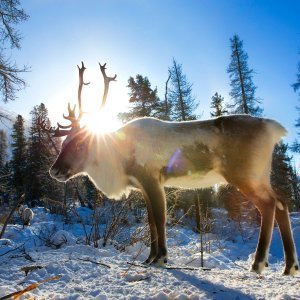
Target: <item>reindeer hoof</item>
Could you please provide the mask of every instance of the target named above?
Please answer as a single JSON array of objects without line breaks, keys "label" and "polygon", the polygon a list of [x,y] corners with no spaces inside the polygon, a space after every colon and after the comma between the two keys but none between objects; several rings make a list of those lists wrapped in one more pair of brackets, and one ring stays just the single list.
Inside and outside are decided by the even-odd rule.
[{"label": "reindeer hoof", "polygon": [[142,264],[147,265],[149,265],[153,262],[154,258],[155,257],[150,257],[146,259]]},{"label": "reindeer hoof", "polygon": [[252,264],[251,269],[251,270],[249,271],[254,272],[258,274],[261,274],[264,269],[268,264],[269,263],[262,261],[264,262],[258,262],[260,263],[255,262]]},{"label": "reindeer hoof", "polygon": [[154,265],[162,267],[165,266],[166,262],[167,264],[167,257],[163,256],[158,256],[153,260],[152,264],[154,264]]},{"label": "reindeer hoof", "polygon": [[285,268],[283,274],[284,275],[290,275],[292,276],[296,274],[297,272],[298,270],[299,272],[299,265],[296,263],[294,263],[291,267],[285,266]]}]

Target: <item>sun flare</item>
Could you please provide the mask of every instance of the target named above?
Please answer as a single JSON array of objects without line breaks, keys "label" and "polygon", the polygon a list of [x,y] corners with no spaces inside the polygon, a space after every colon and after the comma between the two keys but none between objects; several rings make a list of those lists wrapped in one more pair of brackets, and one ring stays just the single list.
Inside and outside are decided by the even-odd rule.
[{"label": "sun flare", "polygon": [[91,112],[87,114],[84,114],[81,120],[81,125],[87,127],[89,131],[94,132],[92,133],[98,134],[107,133],[115,131],[120,128],[122,124],[118,119],[116,115],[111,114],[107,111],[103,110],[104,111]]}]

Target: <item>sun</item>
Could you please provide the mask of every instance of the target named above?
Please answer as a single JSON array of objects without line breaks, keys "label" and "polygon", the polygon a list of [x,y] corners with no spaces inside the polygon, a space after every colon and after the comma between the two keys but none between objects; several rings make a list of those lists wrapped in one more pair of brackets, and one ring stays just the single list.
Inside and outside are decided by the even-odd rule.
[{"label": "sun", "polygon": [[88,130],[96,134],[101,134],[113,132],[120,128],[122,124],[119,120],[116,115],[111,112],[105,110],[101,110],[103,111],[91,112],[84,114],[80,122],[82,126],[87,126]]}]

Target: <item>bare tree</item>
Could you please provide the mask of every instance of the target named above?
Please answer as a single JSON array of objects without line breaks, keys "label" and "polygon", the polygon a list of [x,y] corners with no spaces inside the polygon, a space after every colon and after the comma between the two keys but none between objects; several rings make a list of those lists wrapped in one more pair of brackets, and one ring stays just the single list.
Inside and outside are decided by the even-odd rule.
[{"label": "bare tree", "polygon": [[13,48],[20,49],[21,45],[20,43],[22,38],[19,32],[15,27],[18,24],[27,20],[29,16],[25,12],[20,6],[20,0],[1,0],[0,3],[0,89],[2,93],[2,98],[4,102],[12,101],[16,99],[16,93],[20,90],[25,87],[25,82],[20,76],[21,73],[28,71],[28,67],[24,65],[21,69],[12,60],[6,56],[7,48]]}]

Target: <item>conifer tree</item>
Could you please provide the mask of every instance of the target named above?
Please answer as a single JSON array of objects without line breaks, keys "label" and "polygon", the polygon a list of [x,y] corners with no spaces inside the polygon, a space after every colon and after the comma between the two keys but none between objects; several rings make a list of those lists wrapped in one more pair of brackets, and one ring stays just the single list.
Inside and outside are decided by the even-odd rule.
[{"label": "conifer tree", "polygon": [[238,35],[234,35],[230,40],[231,46],[231,60],[227,70],[230,78],[230,84],[231,88],[230,95],[234,103],[230,107],[233,113],[239,114],[240,113],[245,114],[249,114],[254,116],[258,116],[262,115],[263,109],[259,107],[260,101],[255,95],[257,87],[253,84],[253,69],[249,68],[248,63],[248,54],[244,50],[243,46],[243,42]]},{"label": "conifer tree", "polygon": [[0,168],[3,168],[6,162],[7,158],[7,146],[8,148],[7,141],[6,132],[4,130],[0,130]]},{"label": "conifer tree", "polygon": [[8,149],[6,133],[4,130],[0,130],[0,197],[1,195],[0,202],[0,206],[1,204],[1,200],[7,198],[8,193],[11,189],[10,187],[10,183],[9,178],[10,180],[10,174],[9,165],[7,161],[8,156],[7,153],[7,147]]},{"label": "conifer tree", "polygon": [[288,145],[282,142],[276,145],[274,151],[273,155],[272,170],[271,179],[272,185],[279,197],[288,203],[291,209],[295,208],[295,200],[297,196],[298,192],[297,187],[295,191],[294,181],[298,177],[294,175],[294,170],[291,164],[291,157],[289,157],[287,152],[288,150]]},{"label": "conifer tree", "polygon": [[[300,96],[300,61],[298,64],[298,68],[296,76],[296,81],[292,86],[295,92],[298,93],[299,98]],[[297,141],[293,144],[292,149],[294,151],[300,153],[300,145],[298,141]],[[297,120],[296,121],[295,126],[298,128],[300,128],[300,108],[298,105],[297,109],[299,113],[299,116]],[[298,130],[298,136],[300,136],[300,132]],[[300,101],[300,98],[299,99]]]},{"label": "conifer tree", "polygon": [[[172,120],[183,121],[196,119],[195,110],[198,106],[195,99],[192,95],[192,84],[187,80],[186,76],[183,72],[182,65],[178,63],[173,59],[172,65],[169,69],[170,80],[168,88],[168,104],[169,118]],[[199,227],[199,216],[201,216],[199,199],[198,195],[196,191],[194,191],[195,211],[195,220]]]},{"label": "conifer tree", "polygon": [[211,117],[218,117],[223,115],[228,114],[228,112],[224,106],[224,99],[221,95],[216,92],[212,97],[211,103],[211,107],[212,111],[210,113]]},{"label": "conifer tree", "polygon": [[28,144],[28,154],[27,177],[27,194],[26,192],[27,199],[38,202],[44,196],[55,198],[57,193],[61,194],[64,186],[51,178],[49,174],[49,169],[54,160],[55,160],[56,154],[48,137],[47,133],[43,131],[41,127],[37,123],[38,118],[48,121],[50,127],[50,122],[48,118],[48,110],[42,102],[40,105],[35,106],[31,112],[32,119]]},{"label": "conifer tree", "polygon": [[18,115],[14,124],[13,123],[13,128],[11,136],[12,143],[11,141],[12,155],[11,162],[10,162],[12,174],[11,183],[15,191],[18,198],[25,192],[25,180],[26,174],[27,152],[27,144],[25,132],[24,120],[22,116]]},{"label": "conifer tree", "polygon": [[196,119],[195,110],[198,106],[195,99],[192,95],[192,84],[187,80],[186,76],[183,72],[182,65],[178,63],[173,58],[173,63],[169,70],[171,76],[170,80],[169,93],[169,102],[171,106],[170,116],[172,120],[184,120],[182,121]]},{"label": "conifer tree", "polygon": [[151,84],[148,78],[138,74],[135,78],[131,77],[129,78],[127,87],[129,87],[130,91],[129,95],[130,97],[129,101],[133,106],[129,112],[121,113],[120,112],[119,117],[124,123],[138,117],[153,116],[159,111],[160,101],[157,95],[157,89],[152,89]]}]

